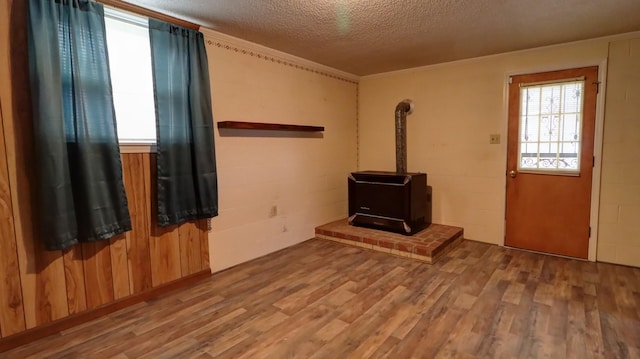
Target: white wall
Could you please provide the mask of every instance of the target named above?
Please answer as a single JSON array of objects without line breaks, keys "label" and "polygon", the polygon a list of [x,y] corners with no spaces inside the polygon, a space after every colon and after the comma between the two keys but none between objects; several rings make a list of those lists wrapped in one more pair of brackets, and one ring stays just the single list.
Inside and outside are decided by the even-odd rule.
[{"label": "white wall", "polygon": [[605,121],[604,126],[603,166],[601,194],[600,232],[598,246],[598,260],[636,266],[640,266],[640,34],[635,38],[611,42],[609,46],[609,68],[607,84]]},{"label": "white wall", "polygon": [[[202,31],[207,35],[215,122],[229,120],[317,125],[326,126],[323,138],[310,138],[291,133],[284,137],[269,137],[248,133],[236,136],[216,136],[220,190],[220,216],[214,219],[210,240],[212,270],[217,271],[311,238],[315,226],[347,216],[346,175],[356,169],[356,145],[359,153],[359,170],[395,170],[393,111],[399,101],[409,97],[417,107],[408,118],[408,166],[410,171],[427,172],[434,191],[434,222],[464,227],[466,238],[497,244],[503,244],[504,219],[506,147],[506,78],[510,75],[601,64],[608,59],[608,70],[603,157],[601,204],[599,209],[597,258],[601,261],[640,266],[640,177],[637,164],[640,151],[638,93],[639,33],[627,34],[616,40],[598,39],[363,77],[358,88],[355,77],[236,39],[223,38],[232,45],[227,49],[219,40],[221,35],[211,31]],[[500,145],[489,145],[489,134],[501,134]],[[253,57],[242,50],[254,51]]]},{"label": "white wall", "polygon": [[[503,245],[504,239],[505,189],[507,119],[506,82],[509,75],[544,71],[600,64],[609,57],[609,43],[611,51],[605,125],[604,157],[602,161],[602,228],[597,254],[599,260],[640,266],[640,182],[638,154],[640,150],[639,65],[640,46],[637,39],[612,42],[608,38],[524,51],[364,77],[360,81],[359,122],[360,169],[395,170],[393,110],[399,101],[408,97],[415,102],[415,112],[408,117],[408,170],[427,172],[429,184],[433,186],[433,222],[464,227],[466,238]],[[501,134],[501,145],[489,145],[489,134]],[[627,38],[640,36],[628,33]]]},{"label": "white wall", "polygon": [[324,126],[325,130],[319,139],[292,132],[273,133],[237,130],[226,136],[216,128],[217,169],[219,181],[220,215],[212,221],[213,230],[210,236],[211,267],[214,272],[312,238],[316,226],[347,216],[347,174],[356,169],[356,109],[357,83],[354,77],[265,48],[203,29],[209,57],[214,121],[242,121]]},{"label": "white wall", "polygon": [[[428,173],[428,182],[433,188],[433,220],[438,223],[464,227],[466,238],[502,245],[504,235],[506,141],[506,83],[508,75],[588,65],[598,65],[607,55],[607,41],[588,42],[520,52],[414,69],[362,78],[360,85],[360,169],[394,170],[394,152],[393,111],[398,101],[408,97],[415,102],[415,110],[408,118],[408,170]],[[489,134],[501,134],[500,145],[489,145]]]}]

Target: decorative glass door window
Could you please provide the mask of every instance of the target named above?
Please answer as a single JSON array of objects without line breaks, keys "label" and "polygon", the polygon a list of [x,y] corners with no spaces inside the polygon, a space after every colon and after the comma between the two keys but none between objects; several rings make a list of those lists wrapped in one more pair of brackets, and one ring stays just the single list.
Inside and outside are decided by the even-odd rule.
[{"label": "decorative glass door window", "polygon": [[572,79],[561,82],[522,84],[520,91],[519,155],[518,168],[519,172],[576,175],[580,174],[580,157],[584,79]]}]

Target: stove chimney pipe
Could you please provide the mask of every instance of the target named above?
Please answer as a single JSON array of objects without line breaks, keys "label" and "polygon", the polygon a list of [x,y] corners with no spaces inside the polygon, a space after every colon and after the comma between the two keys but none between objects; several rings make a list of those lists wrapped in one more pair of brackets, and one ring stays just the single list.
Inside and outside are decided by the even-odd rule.
[{"label": "stove chimney pipe", "polygon": [[396,105],[395,114],[395,119],[396,163],[396,173],[401,174],[407,174],[407,157],[406,126],[406,115],[412,113],[414,108],[413,101],[406,99]]}]

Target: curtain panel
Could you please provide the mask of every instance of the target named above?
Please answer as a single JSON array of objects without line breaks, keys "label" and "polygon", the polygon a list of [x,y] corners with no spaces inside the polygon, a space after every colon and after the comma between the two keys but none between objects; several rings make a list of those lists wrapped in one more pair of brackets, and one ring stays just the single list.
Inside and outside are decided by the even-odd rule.
[{"label": "curtain panel", "polygon": [[150,18],[149,23],[156,109],[157,133],[157,188],[158,224],[164,226],[181,223],[188,220],[215,217],[218,213],[217,176],[215,158],[213,122],[207,56],[202,33]]},{"label": "curtain panel", "polygon": [[63,249],[77,243],[106,239],[131,229],[130,219],[122,176],[122,169],[116,128],[107,54],[103,5],[86,0],[28,0],[28,28],[29,62],[38,189],[37,194],[41,234],[49,251]]}]

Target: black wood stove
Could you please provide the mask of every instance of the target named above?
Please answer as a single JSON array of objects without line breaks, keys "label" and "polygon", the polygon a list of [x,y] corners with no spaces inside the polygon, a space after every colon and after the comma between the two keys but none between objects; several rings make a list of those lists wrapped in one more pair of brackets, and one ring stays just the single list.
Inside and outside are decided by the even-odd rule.
[{"label": "black wood stove", "polygon": [[349,206],[349,223],[353,225],[367,227],[400,233],[406,235],[413,235],[431,224],[431,187],[427,187],[427,175],[423,173],[406,173],[406,115],[412,112],[413,106],[409,100],[405,100],[396,106],[396,172],[368,171],[350,173],[348,180]]}]

